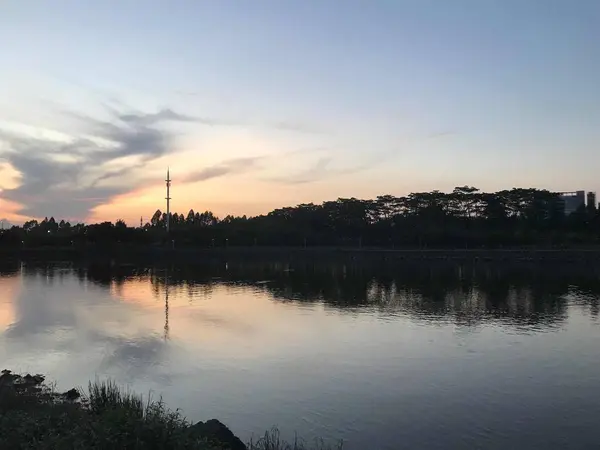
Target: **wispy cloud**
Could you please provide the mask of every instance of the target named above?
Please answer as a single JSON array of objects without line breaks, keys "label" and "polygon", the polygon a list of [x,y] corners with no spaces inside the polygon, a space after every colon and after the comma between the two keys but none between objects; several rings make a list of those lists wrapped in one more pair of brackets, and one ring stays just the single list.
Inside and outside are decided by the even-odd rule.
[{"label": "wispy cloud", "polygon": [[127,175],[131,171],[131,167],[124,167],[119,169],[111,170],[101,175],[91,182],[90,186],[97,186],[100,182],[111,179],[121,177]]},{"label": "wispy cloud", "polygon": [[[229,159],[188,174],[183,177],[182,182],[187,183],[198,182],[220,177],[241,174],[262,169],[277,169],[282,159],[288,159],[303,156],[321,153],[327,154],[331,151],[331,147],[302,147],[304,148],[295,149],[278,153]],[[320,166],[326,166],[331,158],[327,156],[321,158],[317,164]],[[308,179],[311,173],[305,173]],[[289,182],[288,178],[282,178]],[[315,168],[315,173],[319,168]]]},{"label": "wispy cloud", "polygon": [[426,138],[431,139],[442,138],[452,136],[456,134],[455,132],[449,131],[443,131],[439,132],[433,132],[426,136]]},{"label": "wispy cloud", "polygon": [[358,172],[369,169],[372,165],[367,163],[348,167],[331,167],[336,162],[330,154],[329,156],[324,156],[318,159],[306,168],[292,174],[284,176],[278,176],[267,178],[266,181],[290,185],[311,183],[329,179],[339,176]]},{"label": "wispy cloud", "polygon": [[360,161],[352,162],[346,156],[346,150],[342,147],[319,148],[318,151],[327,153],[326,155],[319,158],[307,167],[289,175],[272,177],[268,178],[267,181],[285,184],[304,184],[328,180],[339,176],[353,174],[373,169],[386,163],[404,153],[410,146],[410,141],[420,141],[443,138],[456,134],[450,131],[444,131],[442,132],[434,132],[420,136],[415,137],[407,141],[404,145],[406,149],[396,146],[369,152],[360,157]]},{"label": "wispy cloud", "polygon": [[229,175],[244,173],[257,167],[258,163],[266,158],[261,156],[252,157],[237,158],[224,161],[218,164],[206,167],[198,171],[186,175],[182,178],[184,183],[191,183],[203,181]]},{"label": "wispy cloud", "polygon": [[[302,134],[323,135],[327,135],[334,134],[332,130],[321,124],[311,123],[308,121],[288,119],[284,120],[264,120],[260,121],[247,119],[230,120],[223,118],[205,118],[207,124],[215,123],[228,125],[245,127],[249,126],[258,127],[262,127],[273,130],[293,132]],[[178,90],[174,92],[178,96],[194,98],[202,97],[204,94],[198,92]],[[231,99],[224,99],[224,103],[231,103]]]},{"label": "wispy cloud", "polygon": [[329,166],[333,160],[330,156],[320,158],[310,167],[290,176],[271,177],[270,180],[271,181],[287,184],[302,184],[317,181],[327,176]]},{"label": "wispy cloud", "polygon": [[[182,122],[198,120],[167,109],[154,113],[119,113],[111,110],[110,120],[103,121],[83,115],[71,113],[71,118],[78,120],[80,134],[69,136],[69,140],[61,142],[30,134],[0,131],[0,141],[7,143],[8,150],[2,151],[2,156],[21,176],[20,185],[12,189],[5,189],[2,193],[3,198],[22,205],[19,214],[36,217],[51,216],[73,218],[81,220],[87,217],[93,208],[113,197],[133,188],[131,180],[122,180],[135,170],[171,151],[172,133],[159,126],[167,122]],[[122,178],[112,185],[101,185],[104,180]],[[136,157],[134,161],[123,165],[122,160],[128,157]],[[115,170],[114,162],[121,166]]]},{"label": "wispy cloud", "polygon": [[146,126],[154,124],[158,122],[165,121],[195,122],[204,120],[190,116],[177,113],[172,110],[167,108],[161,110],[156,113],[144,114],[118,114],[117,117],[123,122]]}]

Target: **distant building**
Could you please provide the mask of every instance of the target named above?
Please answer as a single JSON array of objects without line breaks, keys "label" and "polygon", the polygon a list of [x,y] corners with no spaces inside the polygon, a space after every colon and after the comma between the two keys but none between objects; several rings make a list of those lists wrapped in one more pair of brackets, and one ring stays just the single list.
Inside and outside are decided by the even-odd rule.
[{"label": "distant building", "polygon": [[587,195],[587,207],[590,208],[596,209],[597,208],[596,197],[596,193],[594,192],[588,192]]},{"label": "distant building", "polygon": [[585,206],[586,198],[585,191],[581,190],[582,191],[568,192],[564,192],[560,193],[560,197],[562,201],[565,215],[569,215],[578,210],[581,206]]}]

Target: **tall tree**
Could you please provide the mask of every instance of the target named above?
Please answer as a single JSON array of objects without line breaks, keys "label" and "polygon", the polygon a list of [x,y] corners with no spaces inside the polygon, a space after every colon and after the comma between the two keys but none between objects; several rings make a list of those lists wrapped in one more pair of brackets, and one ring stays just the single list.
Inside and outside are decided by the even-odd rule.
[{"label": "tall tree", "polygon": [[195,219],[195,213],[193,209],[190,209],[190,211],[188,213],[186,220],[187,225],[194,225]]},{"label": "tall tree", "polygon": [[150,222],[153,227],[157,227],[161,225],[161,222],[163,217],[163,213],[162,213],[159,208],[154,214],[152,217]]}]

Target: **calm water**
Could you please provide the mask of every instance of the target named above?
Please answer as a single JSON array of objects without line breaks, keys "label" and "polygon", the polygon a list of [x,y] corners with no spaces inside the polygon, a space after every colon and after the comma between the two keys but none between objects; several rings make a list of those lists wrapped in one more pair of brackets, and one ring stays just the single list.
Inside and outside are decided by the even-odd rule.
[{"label": "calm water", "polygon": [[600,438],[600,333],[599,320],[600,279],[596,274],[569,269],[479,267],[381,267],[368,270],[350,266],[236,265],[154,268],[93,266],[81,267],[66,263],[4,263],[0,264],[0,359],[8,369],[47,373],[62,388],[84,385],[96,376],[111,377],[141,392],[152,391],[193,420],[220,418],[245,440],[276,424],[288,436],[296,432],[305,437],[345,438],[348,449],[447,448],[596,448]]}]

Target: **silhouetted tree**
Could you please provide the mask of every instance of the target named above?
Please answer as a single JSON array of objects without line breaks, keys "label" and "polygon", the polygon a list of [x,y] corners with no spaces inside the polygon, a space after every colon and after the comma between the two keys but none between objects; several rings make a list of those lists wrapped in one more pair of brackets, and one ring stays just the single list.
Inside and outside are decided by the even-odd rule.
[{"label": "silhouetted tree", "polygon": [[191,209],[188,213],[186,220],[187,225],[190,226],[194,225],[195,219],[195,213],[193,209]]},{"label": "silhouetted tree", "polygon": [[[491,247],[533,245],[547,246],[577,244],[595,244],[600,242],[600,212],[595,209],[583,207],[565,218],[564,205],[558,194],[544,190],[515,188],[491,193],[481,192],[475,187],[461,186],[448,193],[437,191],[412,193],[403,197],[382,195],[373,200],[342,198],[317,204],[312,203],[275,209],[267,214],[254,217],[228,215],[220,221],[211,211],[197,212],[190,210],[186,216],[173,212],[170,218],[172,237],[181,245],[214,246],[225,245],[265,245],[316,246],[320,245],[349,246],[409,247],[414,248],[482,246]],[[141,243],[166,242],[166,214],[157,209],[147,226],[141,228],[127,228],[122,220],[113,225],[109,222],[86,226],[79,224],[72,226],[62,219],[58,225],[53,217],[39,222],[32,220],[14,230],[11,242],[29,245],[62,245],[73,242],[80,244],[116,241]]]},{"label": "silhouetted tree", "polygon": [[153,227],[156,227],[160,226],[163,219],[163,213],[159,210],[157,210],[152,217],[150,222]]},{"label": "silhouetted tree", "polygon": [[24,223],[23,228],[26,232],[29,232],[34,230],[38,228],[39,224],[37,220],[32,220]]}]

